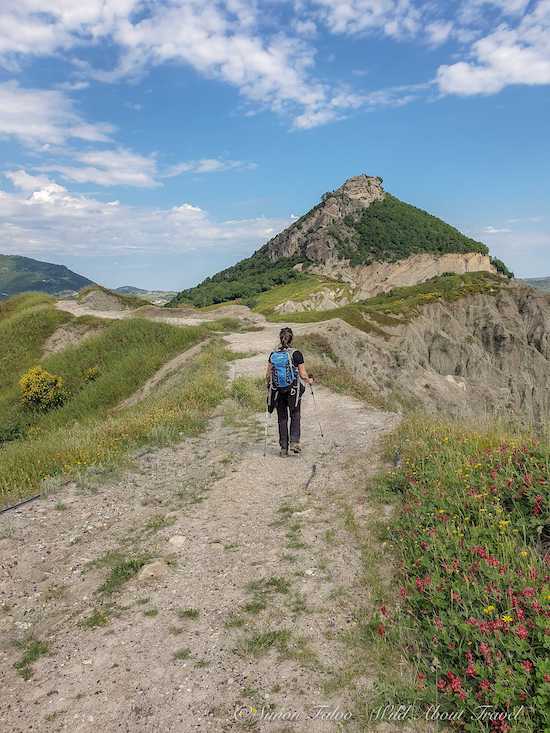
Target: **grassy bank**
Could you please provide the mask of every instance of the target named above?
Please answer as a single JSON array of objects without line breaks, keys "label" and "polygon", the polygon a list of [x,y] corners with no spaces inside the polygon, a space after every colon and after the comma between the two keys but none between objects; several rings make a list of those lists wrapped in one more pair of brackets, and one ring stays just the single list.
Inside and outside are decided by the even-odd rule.
[{"label": "grassy bank", "polygon": [[116,413],[91,412],[61,426],[57,417],[47,429],[40,425],[31,430],[25,438],[6,443],[0,450],[0,498],[6,503],[36,492],[44,479],[59,476],[78,478],[90,469],[105,470],[119,465],[130,451],[144,444],[165,444],[201,432],[214,407],[226,396],[226,352],[221,344],[213,342],[204,348],[200,355],[184,372],[181,385],[162,395],[152,395],[134,407]]},{"label": "grassy bank", "polygon": [[[216,402],[221,398],[220,386],[225,367],[225,351],[219,347],[210,347],[201,358],[202,373],[188,370],[194,381],[179,394],[143,402],[135,409],[113,413],[114,408],[137,390],[167,361],[217,331],[238,330],[240,324],[232,319],[222,319],[191,327],[179,327],[138,318],[109,321],[74,317],[55,308],[55,300],[42,294],[27,294],[2,301],[0,305],[0,339],[2,343],[0,358],[0,504],[37,491],[44,478],[65,474],[74,476],[92,466],[108,466],[119,462],[127,450],[144,442],[195,430],[209,413],[211,394]],[[23,401],[19,381],[28,370],[38,365],[62,380],[63,399],[51,409],[30,406]],[[45,341],[62,325],[94,328],[94,333],[86,339],[47,356],[43,356]],[[219,367],[213,364],[219,358]]]},{"label": "grassy bank", "polygon": [[[383,484],[396,503],[397,515],[389,532],[400,568],[393,593],[388,592],[367,626],[369,638],[377,640],[379,654],[388,659],[398,651],[417,667],[415,698],[417,704],[438,704],[447,715],[465,711],[453,725],[466,732],[533,733],[550,729],[550,664],[548,660],[550,588],[547,566],[549,549],[543,542],[550,515],[550,446],[530,436],[512,435],[496,430],[481,432],[458,425],[411,417],[404,422],[394,440],[394,448],[401,451],[402,467],[389,473]],[[492,706],[502,714],[499,720],[474,720],[482,705]],[[380,686],[391,685],[386,673],[381,674]]]},{"label": "grassy bank", "polygon": [[[327,311],[307,311],[285,314],[283,319],[287,322],[302,323],[317,322],[339,318],[362,331],[388,335],[383,328],[397,325],[417,315],[421,307],[437,302],[451,302],[470,295],[484,294],[495,295],[503,285],[503,279],[490,273],[476,272],[461,275],[455,274],[443,275],[413,286],[395,288],[389,293]],[[281,320],[281,315],[272,313],[267,315],[268,320],[277,321]]]}]

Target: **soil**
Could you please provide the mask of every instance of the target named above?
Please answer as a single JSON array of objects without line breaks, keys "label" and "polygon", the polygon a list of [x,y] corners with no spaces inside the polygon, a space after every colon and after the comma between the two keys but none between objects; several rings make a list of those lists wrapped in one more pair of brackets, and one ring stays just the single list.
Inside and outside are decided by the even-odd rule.
[{"label": "soil", "polygon": [[[5,732],[43,731],[155,733],[252,730],[272,733],[341,730],[338,716],[352,714],[344,730],[368,731],[356,718],[355,704],[373,683],[377,670],[367,670],[352,686],[333,684],[353,653],[343,639],[371,603],[363,572],[360,534],[368,531],[374,510],[368,497],[369,478],[381,468],[380,439],[397,425],[399,417],[318,386],[315,407],[309,393],[304,397],[302,454],[281,459],[271,418],[265,456],[262,414],[242,419],[231,404],[223,404],[203,435],[166,448],[142,451],[124,473],[65,485],[45,498],[0,516],[0,714]],[[231,334],[226,339],[232,350],[258,354],[232,362],[230,377],[263,374],[266,353],[276,341],[277,326],[263,331]],[[139,560],[140,570],[110,594],[100,590],[110,572],[100,560],[110,552]],[[15,644],[30,637],[47,643],[48,651],[32,663],[32,676],[26,682],[13,667],[23,653]],[[262,719],[262,711],[299,716],[293,721]],[[309,719],[318,706],[326,706],[333,720]],[[387,723],[379,731],[394,731]],[[326,438],[320,439],[319,420]]]}]

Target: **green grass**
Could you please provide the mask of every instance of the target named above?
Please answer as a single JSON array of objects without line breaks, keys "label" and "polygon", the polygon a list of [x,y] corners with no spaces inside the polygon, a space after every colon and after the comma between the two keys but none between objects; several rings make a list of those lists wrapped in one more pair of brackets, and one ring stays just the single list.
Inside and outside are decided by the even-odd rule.
[{"label": "green grass", "polygon": [[[360,330],[387,338],[391,336],[389,328],[408,322],[419,313],[421,307],[438,302],[451,302],[470,295],[484,294],[495,295],[504,286],[501,277],[485,272],[473,273],[443,275],[413,286],[397,288],[388,293],[369,299],[327,311],[306,311],[284,315],[285,322],[304,323],[319,322],[339,318]],[[267,320],[278,321],[282,320],[281,316],[270,315]]]},{"label": "green grass", "polygon": [[108,614],[104,611],[97,609],[95,609],[92,613],[81,622],[81,627],[91,629],[106,626],[109,622],[109,618]]},{"label": "green grass", "polygon": [[352,295],[349,286],[341,282],[325,278],[318,277],[310,275],[305,275],[299,279],[292,280],[285,284],[274,287],[267,291],[255,296],[253,300],[249,301],[249,305],[253,305],[253,309],[258,312],[267,316],[275,313],[275,308],[279,305],[290,300],[301,302],[307,299],[315,293],[327,288],[334,290],[342,297]]},{"label": "green grass", "polygon": [[147,304],[147,300],[128,293],[119,293],[99,285],[92,285],[84,287],[80,290],[77,296],[77,301],[82,301],[85,296],[95,291],[105,294],[117,299],[122,306],[128,308],[137,308],[142,307]]},{"label": "green grass", "polygon": [[290,630],[286,629],[280,629],[278,630],[268,630],[258,632],[244,639],[242,643],[242,651],[253,656],[259,656],[266,653],[273,648],[283,654],[287,651],[292,636]]},{"label": "green grass", "polygon": [[177,610],[178,617],[183,619],[198,620],[200,614],[200,610],[195,608],[185,608]]},{"label": "green grass", "polygon": [[14,666],[20,676],[27,681],[32,675],[32,664],[42,656],[47,654],[49,650],[47,643],[41,641],[36,639],[30,639],[18,644],[23,651],[21,659],[14,664]]},{"label": "green grass", "polygon": [[254,378],[241,376],[235,378],[232,383],[230,389],[230,395],[236,402],[240,410],[248,412],[264,412],[266,404],[265,378]]},{"label": "green grass", "polygon": [[[137,556],[119,557],[114,558],[114,562],[112,562],[110,572],[98,589],[98,593],[109,595],[119,591],[125,583],[139,573],[139,572],[150,559],[149,555],[135,555]],[[104,561],[109,563],[108,557]]]},{"label": "green grass", "polygon": [[[19,352],[10,358],[4,373],[11,373],[12,385],[0,392],[0,403],[11,408],[1,412],[0,432],[8,442],[0,443],[0,497],[5,501],[24,497],[36,491],[44,479],[62,475],[79,478],[89,470],[108,470],[120,464],[131,450],[145,444],[165,445],[186,435],[195,435],[203,429],[209,414],[226,395],[225,379],[228,354],[221,343],[212,341],[182,373],[181,382],[176,388],[160,395],[153,394],[134,407],[119,411],[112,411],[116,405],[131,394],[168,359],[208,336],[212,329],[224,328],[214,321],[206,327],[178,327],[136,319],[106,324],[103,332],[80,344],[42,360],[41,364],[50,371],[63,376],[71,396],[63,406],[48,413],[39,413],[22,408],[14,383],[19,377],[18,359],[26,366],[34,362],[44,340],[55,329],[48,319],[57,314],[47,299],[40,306],[30,305],[48,312],[47,327],[41,326],[30,350],[34,355],[25,363]],[[2,303],[2,325],[28,312],[29,301],[22,300],[15,309],[10,300]],[[91,367],[98,367],[99,374],[94,381],[86,381],[83,375]],[[16,342],[16,332],[12,330],[9,343]],[[21,329],[20,338],[28,343],[25,330]]]}]

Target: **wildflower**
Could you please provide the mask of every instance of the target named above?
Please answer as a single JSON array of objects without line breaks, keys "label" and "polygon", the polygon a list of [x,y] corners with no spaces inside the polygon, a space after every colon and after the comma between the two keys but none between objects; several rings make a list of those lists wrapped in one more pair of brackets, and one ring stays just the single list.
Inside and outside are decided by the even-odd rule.
[{"label": "wildflower", "polygon": [[521,664],[524,670],[528,673],[530,673],[534,668],[534,667],[533,663],[529,660],[525,660],[521,662]]},{"label": "wildflower", "polygon": [[485,691],[489,691],[491,689],[491,685],[489,681],[486,679],[480,681],[480,688]]},{"label": "wildflower", "polygon": [[510,623],[513,621],[513,617],[512,616],[508,614],[504,614],[501,618],[502,621],[506,623]]},{"label": "wildflower", "polygon": [[528,637],[528,632],[527,628],[523,625],[519,625],[516,630],[515,632],[517,636],[521,639],[527,639]]},{"label": "wildflower", "polygon": [[445,680],[443,679],[439,679],[437,682],[437,687],[440,691],[444,691],[446,688],[447,684]]},{"label": "wildflower", "polygon": [[493,613],[496,609],[494,605],[489,605],[483,608],[483,612],[484,614],[489,615]]},{"label": "wildflower", "polygon": [[527,550],[521,550],[519,554],[520,554],[520,556],[524,558],[527,557],[528,557],[529,554]]},{"label": "wildflower", "polygon": [[378,635],[382,637],[385,636],[386,630],[384,624],[379,624],[378,628],[377,626],[377,631]]},{"label": "wildflower", "polygon": [[498,525],[501,531],[506,529],[510,523],[510,521],[508,520],[500,520],[498,523]]}]

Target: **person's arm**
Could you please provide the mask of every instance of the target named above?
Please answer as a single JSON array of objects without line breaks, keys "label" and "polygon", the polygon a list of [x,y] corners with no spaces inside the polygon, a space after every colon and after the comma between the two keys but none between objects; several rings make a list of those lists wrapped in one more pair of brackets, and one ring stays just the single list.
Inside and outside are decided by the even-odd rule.
[{"label": "person's arm", "polygon": [[266,382],[269,386],[270,380],[271,382],[272,367],[271,363],[269,360],[267,364],[266,377]]},{"label": "person's arm", "polygon": [[311,385],[314,381],[312,377],[309,377],[304,363],[302,363],[298,365],[298,369],[301,380],[306,383]]}]

